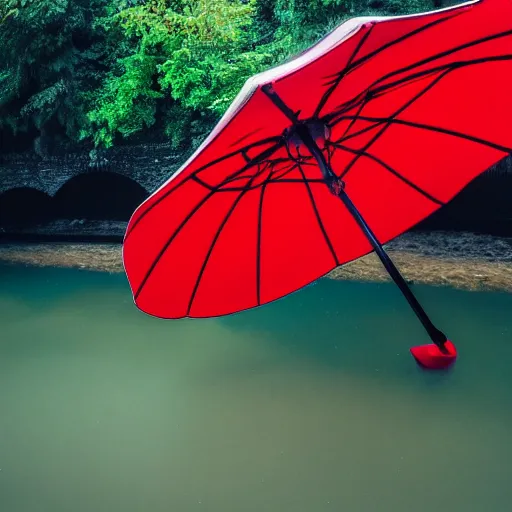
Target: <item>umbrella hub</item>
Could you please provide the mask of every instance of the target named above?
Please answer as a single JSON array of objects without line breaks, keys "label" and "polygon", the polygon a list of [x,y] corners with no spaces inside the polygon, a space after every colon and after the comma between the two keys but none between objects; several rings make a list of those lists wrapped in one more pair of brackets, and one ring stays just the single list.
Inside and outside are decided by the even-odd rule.
[{"label": "umbrella hub", "polygon": [[321,119],[309,119],[311,120],[302,121],[285,130],[284,134],[289,155],[292,159],[297,160],[305,156],[309,153],[303,140],[299,134],[300,129],[301,130],[307,129],[310,135],[320,149],[324,149],[326,141],[330,138],[330,129]]}]

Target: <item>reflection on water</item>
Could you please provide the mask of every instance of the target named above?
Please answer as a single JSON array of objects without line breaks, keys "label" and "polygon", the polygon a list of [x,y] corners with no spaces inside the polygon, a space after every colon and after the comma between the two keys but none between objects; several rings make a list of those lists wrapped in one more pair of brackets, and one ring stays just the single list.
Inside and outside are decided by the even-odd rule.
[{"label": "reflection on water", "polygon": [[427,342],[419,324],[394,286],[322,281],[274,304],[229,317],[206,320],[163,321],[146,316],[135,308],[124,276],[66,270],[1,267],[0,276],[0,510],[7,512],[264,512],[421,512],[426,511],[509,512],[512,494],[512,295],[415,287],[419,297],[438,324],[457,344],[461,355],[453,371],[442,374],[421,372],[414,364],[407,350],[412,343]]}]

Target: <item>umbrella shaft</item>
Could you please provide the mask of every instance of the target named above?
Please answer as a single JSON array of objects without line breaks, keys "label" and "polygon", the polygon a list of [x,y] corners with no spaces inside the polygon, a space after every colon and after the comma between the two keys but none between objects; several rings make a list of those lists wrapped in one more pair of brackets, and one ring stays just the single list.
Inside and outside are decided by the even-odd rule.
[{"label": "umbrella shaft", "polygon": [[341,190],[338,196],[354,218],[374,249],[390,276],[397,285],[413,310],[423,325],[432,341],[442,350],[444,350],[444,345],[447,340],[445,335],[435,327],[422,307],[412,292],[404,279],[367,224],[345,191]]},{"label": "umbrella shaft", "polygon": [[422,324],[427,332],[433,343],[437,345],[442,352],[448,352],[444,346],[447,340],[446,336],[439,330],[435,327],[398,270],[350,198],[344,190],[344,185],[338,178],[328,164],[322,152],[305,126],[298,126],[297,132],[308,149],[317,162],[320,168],[326,182],[332,192],[338,196],[355,220],[367,238],[389,274],[393,280],[397,285]]}]

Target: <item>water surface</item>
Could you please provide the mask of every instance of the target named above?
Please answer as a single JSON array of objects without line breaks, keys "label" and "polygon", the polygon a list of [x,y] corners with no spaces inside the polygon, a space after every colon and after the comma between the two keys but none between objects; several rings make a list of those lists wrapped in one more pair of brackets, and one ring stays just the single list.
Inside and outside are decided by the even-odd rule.
[{"label": "water surface", "polygon": [[408,351],[410,345],[427,341],[419,324],[393,285],[322,281],[276,303],[226,318],[172,321],[156,320],[135,309],[125,277],[77,270],[5,267],[0,268],[0,512],[325,512],[329,511],[372,512],[509,512],[512,494],[512,294],[471,293],[443,288],[415,287],[415,291],[434,320],[458,345],[461,357],[452,372],[427,374],[415,366]]}]

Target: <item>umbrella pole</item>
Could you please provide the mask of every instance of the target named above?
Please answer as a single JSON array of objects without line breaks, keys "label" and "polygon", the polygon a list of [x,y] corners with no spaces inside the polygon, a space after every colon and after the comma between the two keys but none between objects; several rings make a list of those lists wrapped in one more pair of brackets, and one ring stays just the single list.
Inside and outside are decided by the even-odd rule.
[{"label": "umbrella pole", "polygon": [[444,333],[435,327],[417,299],[412,292],[404,279],[350,198],[344,190],[344,185],[335,174],[328,164],[322,152],[309,132],[308,128],[302,124],[296,127],[298,134],[312,155],[316,160],[321,170],[325,180],[330,189],[343,203],[355,220],[367,238],[389,274],[399,288],[427,332],[430,338],[443,354],[448,354],[448,349],[444,346],[448,340]]},{"label": "umbrella pole", "polygon": [[270,83],[261,88],[269,98],[293,124],[288,136],[292,133],[296,134],[304,144],[315,159],[323,175],[326,184],[334,195],[339,197],[360,227],[391,277],[399,288],[427,332],[433,344],[417,346],[410,349],[413,356],[422,366],[433,369],[445,368],[453,364],[458,354],[455,347],[440,330],[435,327],[394,264],[344,189],[344,184],[334,173],[314,139],[307,122],[299,120],[296,113],[283,101],[275,91]]},{"label": "umbrella pole", "polygon": [[341,200],[349,211],[369,241],[387,271],[406,299],[420,321],[424,327],[433,343],[444,353],[449,353],[445,346],[447,339],[444,333],[435,327],[430,319],[393,262],[373,233],[345,191],[342,189],[336,194]]}]

